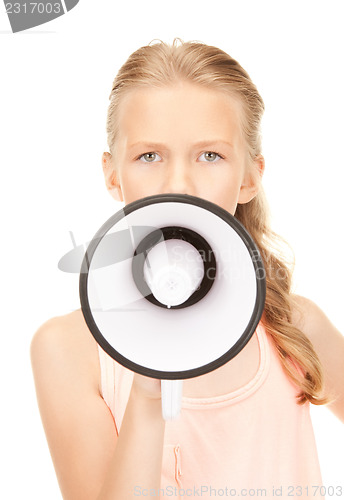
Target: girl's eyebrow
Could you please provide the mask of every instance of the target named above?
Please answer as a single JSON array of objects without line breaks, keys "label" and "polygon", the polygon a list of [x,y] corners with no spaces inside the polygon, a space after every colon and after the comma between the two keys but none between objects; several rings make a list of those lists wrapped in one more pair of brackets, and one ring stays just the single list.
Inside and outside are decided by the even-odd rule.
[{"label": "girl's eyebrow", "polygon": [[217,139],[213,140],[209,140],[199,141],[192,146],[197,147],[217,146],[226,146],[231,148],[232,149],[233,149],[233,145],[229,142],[225,140],[222,140]]},{"label": "girl's eyebrow", "polygon": [[[167,149],[167,145],[161,143],[145,141],[139,141],[128,146],[129,151],[130,150],[134,148],[139,147],[155,149]],[[218,139],[214,140],[206,140],[198,141],[191,146],[196,147],[219,146],[224,145],[228,147],[233,148],[233,145],[227,141],[223,140],[219,140]]]}]

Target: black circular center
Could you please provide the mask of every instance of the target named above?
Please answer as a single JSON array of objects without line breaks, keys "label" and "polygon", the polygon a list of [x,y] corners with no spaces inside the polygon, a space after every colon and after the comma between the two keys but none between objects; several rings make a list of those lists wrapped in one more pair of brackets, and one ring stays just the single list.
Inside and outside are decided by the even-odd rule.
[{"label": "black circular center", "polygon": [[[214,253],[208,242],[200,235],[191,229],[177,226],[169,226],[151,232],[140,242],[135,251],[132,261],[132,272],[135,283],[138,289],[148,301],[160,307],[172,309],[184,308],[193,305],[202,299],[212,287],[216,274],[216,261]],[[169,307],[155,298],[144,277],[144,266],[148,253],[154,246],[163,241],[173,239],[186,241],[195,247],[198,251],[202,259],[204,268],[204,276],[199,286],[187,300],[181,304]]]}]

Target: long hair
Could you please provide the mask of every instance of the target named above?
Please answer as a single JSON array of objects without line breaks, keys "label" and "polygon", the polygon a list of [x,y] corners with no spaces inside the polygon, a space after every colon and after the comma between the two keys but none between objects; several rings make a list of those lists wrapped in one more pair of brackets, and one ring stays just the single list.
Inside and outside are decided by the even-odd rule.
[{"label": "long hair", "polygon": [[[262,153],[260,126],[265,104],[248,74],[235,59],[220,49],[197,41],[184,42],[178,38],[170,45],[158,40],[135,51],[121,67],[113,83],[107,117],[107,132],[110,151],[114,155],[116,137],[118,130],[118,110],[121,99],[128,92],[140,87],[159,88],[173,84],[179,81],[185,81],[227,93],[240,100],[243,109],[242,118],[242,126],[248,153],[248,164],[252,165],[255,158]],[[286,259],[280,248],[284,240],[271,230],[269,219],[269,212],[264,192],[261,187],[259,192],[249,203],[237,205],[235,216],[246,228],[253,238],[261,254],[265,266],[267,290],[264,314],[262,320],[276,347],[284,370],[300,390],[296,400],[300,405],[308,401],[314,404],[323,404],[329,401],[322,395],[323,387],[323,374],[320,361],[310,341],[303,332],[292,324],[292,312],[294,305],[291,291],[293,264]]]}]

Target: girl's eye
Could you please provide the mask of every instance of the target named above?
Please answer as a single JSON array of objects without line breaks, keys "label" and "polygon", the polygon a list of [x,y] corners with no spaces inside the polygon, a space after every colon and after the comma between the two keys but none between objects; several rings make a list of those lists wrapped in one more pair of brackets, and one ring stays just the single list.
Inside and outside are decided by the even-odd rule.
[{"label": "girl's eye", "polygon": [[211,151],[206,151],[208,152],[204,152],[200,157],[201,159],[204,155],[205,161],[210,162],[215,162],[215,161],[217,158],[222,159],[224,158],[219,154],[215,152]]},{"label": "girl's eye", "polygon": [[161,158],[157,153],[153,152],[149,152],[140,156],[138,159],[143,159],[143,162],[150,163],[161,160]]},{"label": "girl's eye", "polygon": [[[201,161],[212,162],[219,161],[217,160],[222,159],[224,158],[220,154],[213,151],[206,151],[199,157]],[[162,159],[156,152],[149,152],[139,156],[138,159],[143,161],[145,163],[152,163],[158,161]],[[204,157],[204,159],[201,158]]]}]

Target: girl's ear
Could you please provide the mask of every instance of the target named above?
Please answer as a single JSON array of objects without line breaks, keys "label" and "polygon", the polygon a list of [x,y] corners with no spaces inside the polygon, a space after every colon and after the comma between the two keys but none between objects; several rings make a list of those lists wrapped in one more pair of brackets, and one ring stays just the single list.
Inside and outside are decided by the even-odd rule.
[{"label": "girl's ear", "polygon": [[117,201],[123,202],[123,196],[116,169],[113,164],[112,156],[109,152],[104,152],[102,156],[102,164],[105,181],[106,186],[111,196]]},{"label": "girl's ear", "polygon": [[246,173],[243,180],[240,190],[238,201],[239,204],[244,204],[250,201],[256,196],[259,191],[263,174],[265,169],[265,161],[263,155],[258,155],[250,168]]}]

